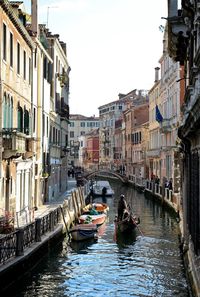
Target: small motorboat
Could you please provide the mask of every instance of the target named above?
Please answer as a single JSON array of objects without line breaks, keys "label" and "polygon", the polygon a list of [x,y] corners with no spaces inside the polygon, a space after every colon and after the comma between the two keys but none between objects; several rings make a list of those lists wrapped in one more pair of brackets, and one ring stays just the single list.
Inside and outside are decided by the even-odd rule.
[{"label": "small motorboat", "polygon": [[81,241],[89,239],[96,239],[97,237],[97,225],[95,224],[78,224],[74,226],[69,230],[70,235],[71,233],[72,240],[79,241]]},{"label": "small motorboat", "polygon": [[107,181],[104,181],[98,180],[92,185],[93,191],[93,197],[112,197],[114,194],[114,192],[110,185],[111,184]]},{"label": "small motorboat", "polygon": [[89,215],[91,214],[84,214],[79,217],[79,222],[80,224],[84,224],[84,226],[86,222],[91,222],[92,224],[96,224],[98,226],[102,225],[105,221],[107,216],[105,213],[100,213],[102,214]]}]

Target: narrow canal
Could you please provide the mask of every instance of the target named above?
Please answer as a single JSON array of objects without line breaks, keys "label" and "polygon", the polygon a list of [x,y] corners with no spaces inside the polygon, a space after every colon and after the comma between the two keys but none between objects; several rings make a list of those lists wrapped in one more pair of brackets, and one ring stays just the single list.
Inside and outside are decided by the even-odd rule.
[{"label": "narrow canal", "polygon": [[[139,194],[131,187],[125,187],[117,183],[111,182],[116,194],[114,198],[108,198],[107,202],[110,208],[106,224],[101,227],[100,233],[100,237],[96,242],[92,241],[86,243],[67,245],[66,241],[62,242],[55,250],[44,257],[37,268],[31,272],[29,276],[23,278],[23,282],[18,283],[18,288],[13,296],[18,297],[60,297],[64,296],[77,297],[113,296],[118,297],[133,296],[148,297],[146,296],[159,297],[177,296],[184,297],[189,296],[189,294],[182,261],[180,254],[178,237],[179,233],[176,218],[171,215],[159,205],[145,198],[143,194]],[[114,220],[116,212],[118,198],[121,193],[125,194],[127,200],[134,212],[141,217],[140,231],[137,229],[137,234],[129,238],[119,238],[116,240],[114,233]]]}]

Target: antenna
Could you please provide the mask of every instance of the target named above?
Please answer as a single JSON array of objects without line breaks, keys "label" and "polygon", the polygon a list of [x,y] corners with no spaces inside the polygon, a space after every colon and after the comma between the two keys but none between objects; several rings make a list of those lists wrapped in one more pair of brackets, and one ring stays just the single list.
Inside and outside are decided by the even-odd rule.
[{"label": "antenna", "polygon": [[58,8],[58,6],[48,6],[47,9],[47,24],[46,25],[48,29],[48,27],[49,13],[49,9],[52,8]]}]

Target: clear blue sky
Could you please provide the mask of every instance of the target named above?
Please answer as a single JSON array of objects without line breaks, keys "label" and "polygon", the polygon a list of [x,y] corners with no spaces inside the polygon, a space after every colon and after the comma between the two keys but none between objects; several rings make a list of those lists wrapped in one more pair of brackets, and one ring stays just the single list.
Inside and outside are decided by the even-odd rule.
[{"label": "clear blue sky", "polygon": [[[70,100],[69,104],[71,113],[79,113],[88,116],[94,115],[98,116],[98,107],[112,101],[117,100],[119,93],[127,93],[135,88],[140,89],[149,89],[153,86],[154,80],[154,68],[158,66],[158,61],[162,54],[162,42],[163,34],[159,29],[160,25],[165,25],[165,21],[160,18],[167,16],[167,0],[55,0],[38,0],[39,16],[39,23],[48,23],[49,28],[52,33],[61,35],[59,39],[67,43],[68,61],[71,67],[70,80]],[[24,0],[25,6],[30,13],[30,0]]]}]

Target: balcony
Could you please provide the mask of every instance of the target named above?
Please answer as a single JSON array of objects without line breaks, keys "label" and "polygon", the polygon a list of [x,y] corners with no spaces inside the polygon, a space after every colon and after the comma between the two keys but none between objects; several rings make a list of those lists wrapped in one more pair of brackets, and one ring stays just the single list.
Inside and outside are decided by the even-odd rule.
[{"label": "balcony", "polygon": [[61,98],[61,110],[60,112],[61,120],[64,120],[69,121],[69,105],[64,102],[64,98]]},{"label": "balcony", "polygon": [[160,124],[160,128],[162,133],[167,133],[171,131],[172,129],[170,123],[170,119],[163,119],[163,120]]},{"label": "balcony", "polygon": [[25,133],[19,132],[17,128],[3,128],[2,131],[2,140],[3,154],[3,158],[9,158],[14,155],[14,156],[18,156],[22,154],[26,153],[27,149],[27,136]]},{"label": "balcony", "polygon": [[36,139],[31,137],[32,138],[27,138],[26,141],[26,157],[29,158],[33,156],[34,154],[35,156],[36,150],[36,143],[37,143]]},{"label": "balcony", "polygon": [[147,150],[146,156],[150,158],[157,158],[155,157],[159,158],[160,156],[160,149],[152,149],[148,151]]},{"label": "balcony", "polygon": [[60,115],[62,121],[63,120],[69,121],[69,105],[65,103],[64,98],[65,97],[60,97],[60,94],[56,93],[56,113]]},{"label": "balcony", "polygon": [[67,157],[67,156],[70,151],[70,149],[65,146],[63,147],[61,147],[61,158]]}]

